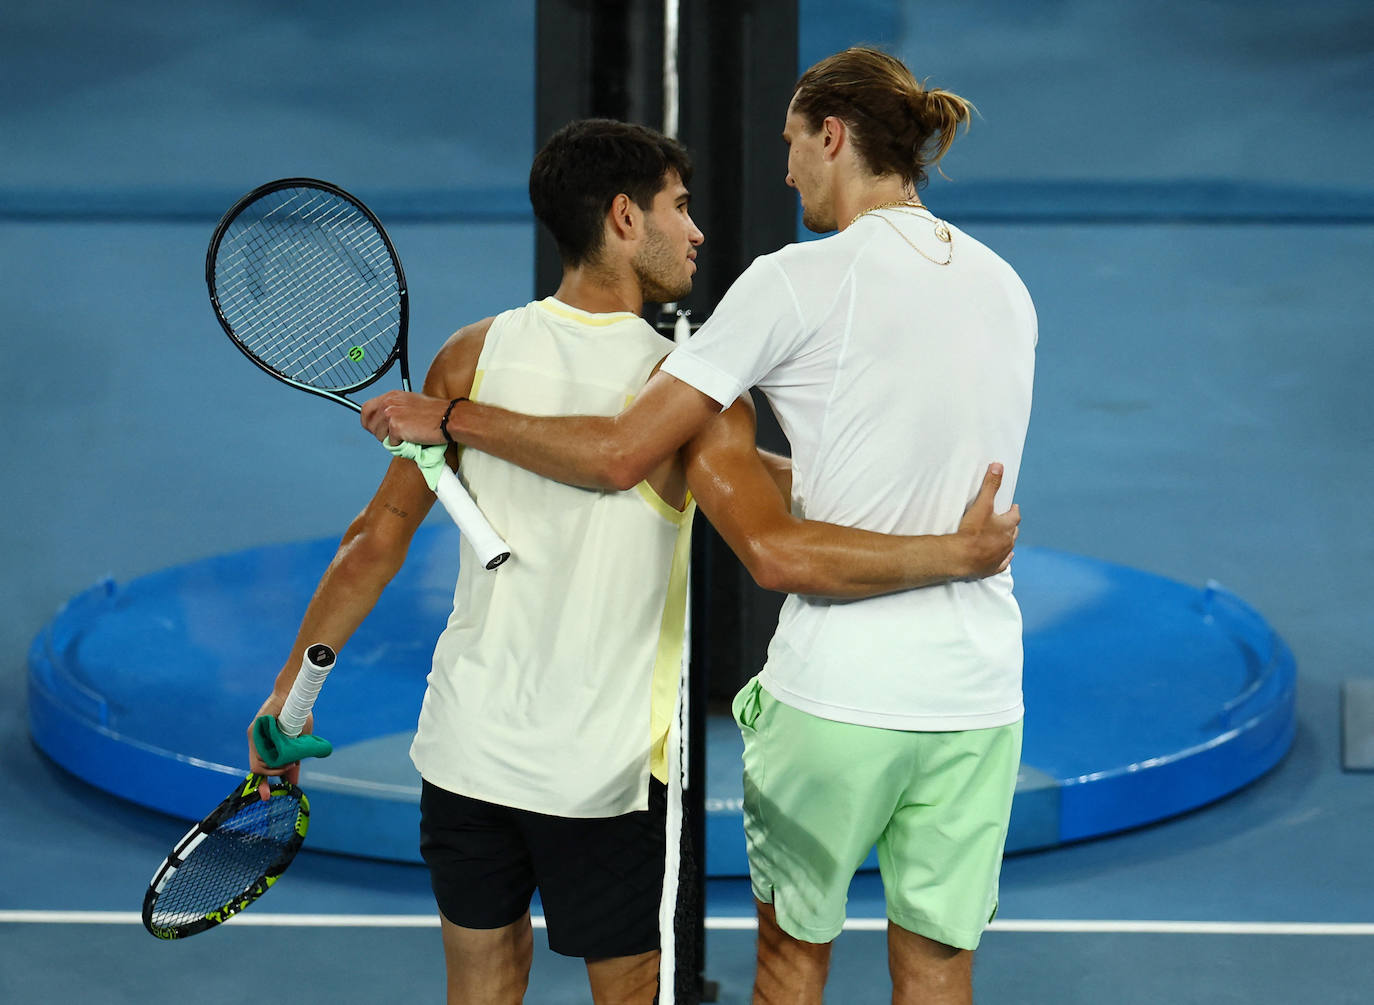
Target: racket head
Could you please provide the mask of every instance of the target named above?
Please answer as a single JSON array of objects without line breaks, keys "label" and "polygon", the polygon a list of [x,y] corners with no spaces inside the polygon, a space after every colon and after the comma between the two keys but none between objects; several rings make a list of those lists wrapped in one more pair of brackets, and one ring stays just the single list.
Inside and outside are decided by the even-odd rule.
[{"label": "racket head", "polygon": [[142,914],[143,925],[152,935],[165,940],[180,939],[210,929],[248,907],[274,885],[301,847],[309,826],[309,801],[299,787],[278,778],[269,778],[271,797],[261,801],[257,788],[264,776],[250,774],[235,790],[176,844],[152,877],[144,899]]},{"label": "racket head", "polygon": [[399,359],[404,387],[409,388],[407,353],[408,293],[401,263],[380,221],[360,200],[333,184],[310,178],[284,178],[262,185],[240,198],[217,224],[206,254],[206,281],[215,315],[234,344],[258,366],[286,384],[332,399],[357,411],[361,407],[344,397],[375,382]]}]

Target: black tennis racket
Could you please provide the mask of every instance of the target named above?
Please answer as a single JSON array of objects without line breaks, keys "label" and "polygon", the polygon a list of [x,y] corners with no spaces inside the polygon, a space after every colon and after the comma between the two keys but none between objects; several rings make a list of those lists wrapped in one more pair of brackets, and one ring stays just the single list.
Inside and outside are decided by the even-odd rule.
[{"label": "black tennis racket", "polygon": [[[207,252],[206,281],[217,318],[235,345],[259,367],[289,385],[361,412],[361,406],[345,396],[376,382],[399,359],[403,390],[411,389],[407,352],[408,296],[402,266],[380,221],[362,202],[336,186],[314,179],[294,178],[272,181],[248,193],[232,206],[216,227]],[[441,465],[436,493],[485,568],[495,569],[509,557],[510,549],[495,532],[446,463]]]},{"label": "black tennis racket", "polygon": [[[297,785],[269,777],[270,797],[263,800],[258,789],[265,776],[251,773],[216,808],[179,840],[154,874],[144,898],[142,920],[147,931],[164,940],[179,939],[208,930],[247,908],[275,884],[299,851],[308,830],[310,811],[307,796]],[[299,737],[323,681],[336,661],[332,648],[318,644],[309,647],[277,722],[283,735]]]}]

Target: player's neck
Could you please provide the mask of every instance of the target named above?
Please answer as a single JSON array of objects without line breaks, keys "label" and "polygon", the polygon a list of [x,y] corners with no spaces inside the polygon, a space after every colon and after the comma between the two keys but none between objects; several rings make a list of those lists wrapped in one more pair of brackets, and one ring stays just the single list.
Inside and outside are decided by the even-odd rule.
[{"label": "player's neck", "polygon": [[643,295],[638,280],[632,275],[622,275],[592,266],[565,270],[555,298],[571,307],[591,313],[609,313],[628,312],[638,314],[643,311]]},{"label": "player's neck", "polygon": [[840,229],[845,229],[852,220],[865,211],[876,207],[917,198],[914,191],[904,179],[896,175],[886,175],[875,179],[871,177],[855,178],[848,184],[842,186],[836,196],[834,204],[835,217]]}]

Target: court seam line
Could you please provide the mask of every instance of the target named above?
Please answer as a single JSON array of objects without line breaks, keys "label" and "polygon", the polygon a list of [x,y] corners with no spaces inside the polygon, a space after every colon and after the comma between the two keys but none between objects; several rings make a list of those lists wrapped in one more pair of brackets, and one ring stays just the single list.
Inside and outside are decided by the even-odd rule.
[{"label": "court seam line", "polygon": [[[1064,919],[995,919],[988,927],[988,932],[1067,934],[1129,934],[1374,936],[1374,923],[1260,922]],[[422,928],[439,927],[437,915],[333,914],[279,914],[259,913],[234,916],[226,924],[262,927],[327,927]],[[0,910],[0,923],[116,925],[142,924],[141,913],[133,911]],[[747,916],[718,916],[706,918],[706,929],[720,931],[753,931],[757,920]],[[886,918],[849,918],[843,927],[848,931],[883,931],[888,923]],[[533,927],[544,928],[543,916],[532,915]]]}]

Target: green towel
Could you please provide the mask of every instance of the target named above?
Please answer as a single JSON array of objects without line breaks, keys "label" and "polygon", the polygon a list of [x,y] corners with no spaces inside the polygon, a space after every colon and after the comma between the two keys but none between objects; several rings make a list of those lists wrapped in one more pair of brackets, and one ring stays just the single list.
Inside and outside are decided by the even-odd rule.
[{"label": "green towel", "polygon": [[414,461],[420,469],[431,491],[437,490],[442,468],[446,465],[446,446],[442,444],[424,446],[404,441],[399,444],[393,444],[388,440],[382,444],[395,456]]},{"label": "green towel", "polygon": [[261,715],[253,723],[253,740],[259,756],[265,765],[271,768],[280,768],[308,757],[328,757],[332,751],[332,745],[326,740],[312,734],[304,734],[298,737],[288,737],[282,732],[275,716]]}]

